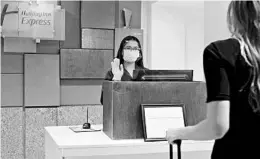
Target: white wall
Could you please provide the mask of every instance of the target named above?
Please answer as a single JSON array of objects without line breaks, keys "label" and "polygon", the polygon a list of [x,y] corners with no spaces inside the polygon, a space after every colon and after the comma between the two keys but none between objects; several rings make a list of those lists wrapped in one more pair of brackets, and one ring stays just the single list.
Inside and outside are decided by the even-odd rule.
[{"label": "white wall", "polygon": [[163,5],[160,1],[152,4],[152,9],[151,7],[152,15],[151,30],[152,34],[151,45],[151,69],[185,69],[185,26],[183,18],[181,17],[181,13],[174,11],[173,9]]},{"label": "white wall", "polygon": [[[158,1],[151,4],[150,15],[151,24],[150,31],[147,35],[151,42],[146,44],[148,48],[147,58],[150,69],[194,69],[194,80],[200,81],[204,81],[203,62],[203,51],[206,45],[213,41],[226,38],[230,36],[226,23],[226,14],[229,1]],[[148,28],[143,28],[149,30],[149,25]]]},{"label": "white wall", "polygon": [[193,2],[169,1],[160,1],[152,4],[152,21],[151,30],[152,34],[151,36],[152,40],[151,63],[151,69],[194,69],[194,80],[202,80],[202,61],[201,59],[202,49],[204,45],[204,15],[203,17],[204,9],[204,5],[203,1]]},{"label": "white wall", "polygon": [[227,12],[230,1],[228,0],[224,1],[205,1],[204,4],[204,19],[205,29],[204,36],[205,46],[209,44],[210,42],[221,39],[230,37],[230,34],[227,26],[226,19]]}]

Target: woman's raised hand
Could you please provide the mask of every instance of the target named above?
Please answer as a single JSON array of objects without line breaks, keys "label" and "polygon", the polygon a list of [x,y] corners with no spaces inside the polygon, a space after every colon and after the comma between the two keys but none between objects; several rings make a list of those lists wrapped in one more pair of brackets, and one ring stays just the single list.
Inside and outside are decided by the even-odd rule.
[{"label": "woman's raised hand", "polygon": [[113,76],[114,74],[113,80],[121,80],[122,75],[123,77],[124,70],[123,66],[124,65],[120,64],[120,60],[117,58],[115,58],[111,63],[112,70]]}]

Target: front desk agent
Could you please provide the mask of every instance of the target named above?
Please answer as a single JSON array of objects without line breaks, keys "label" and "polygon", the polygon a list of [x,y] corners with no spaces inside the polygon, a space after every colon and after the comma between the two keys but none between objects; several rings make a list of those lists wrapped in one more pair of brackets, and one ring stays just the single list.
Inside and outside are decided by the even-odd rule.
[{"label": "front desk agent", "polygon": [[[146,69],[143,64],[142,51],[141,46],[139,41],[136,37],[132,36],[128,36],[123,39],[121,43],[118,51],[117,56],[111,63],[111,68],[107,73],[105,77],[105,80],[109,80],[110,81],[114,80],[119,81],[131,81],[135,78],[133,74],[133,70],[142,69]],[[102,90],[101,95],[101,97],[100,101],[103,106],[103,90]]]}]

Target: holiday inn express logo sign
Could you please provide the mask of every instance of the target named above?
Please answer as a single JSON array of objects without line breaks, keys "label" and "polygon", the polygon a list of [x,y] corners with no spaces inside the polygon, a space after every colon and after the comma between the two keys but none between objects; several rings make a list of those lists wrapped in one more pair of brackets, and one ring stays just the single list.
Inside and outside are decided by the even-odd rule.
[{"label": "holiday inn express logo sign", "polygon": [[22,10],[20,15],[21,17],[21,23],[22,25],[26,25],[27,24],[31,26],[31,27],[35,25],[42,25],[49,26],[51,25],[51,21],[50,18],[52,15],[52,13],[42,12],[42,13],[31,11],[26,10]]},{"label": "holiday inn express logo sign", "polygon": [[[54,5],[52,4],[44,4],[38,3],[40,4],[19,3],[19,20],[18,27],[20,31],[24,31],[26,37],[26,33],[32,31],[32,37],[37,38],[53,38],[54,28]],[[20,34],[23,35],[23,33]]]},{"label": "holiday inn express logo sign", "polygon": [[14,20],[18,20],[18,27],[17,29],[19,37],[29,37],[42,39],[47,38],[53,38],[54,34],[54,6],[53,4],[43,3],[33,3],[31,4],[27,2],[18,2],[18,11],[16,11],[16,15],[18,12],[18,19],[14,19]]}]

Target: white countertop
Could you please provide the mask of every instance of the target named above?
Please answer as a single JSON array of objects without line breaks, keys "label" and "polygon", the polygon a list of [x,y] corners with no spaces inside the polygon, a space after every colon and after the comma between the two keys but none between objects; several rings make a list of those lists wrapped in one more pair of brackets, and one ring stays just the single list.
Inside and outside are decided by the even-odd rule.
[{"label": "white countertop", "polygon": [[[108,137],[103,131],[91,132],[84,132],[76,133],[72,131],[69,127],[70,126],[48,126],[50,127],[45,127],[45,129],[60,149],[86,148],[97,148],[118,147],[151,147],[155,147],[159,146],[168,147],[168,142],[164,141],[156,142],[146,142],[142,139],[137,139],[117,140],[113,140]],[[214,141],[194,141],[186,140],[182,142],[182,151],[203,151],[212,150],[212,147],[214,143]],[[102,127],[102,125],[96,125],[96,127]]]}]

